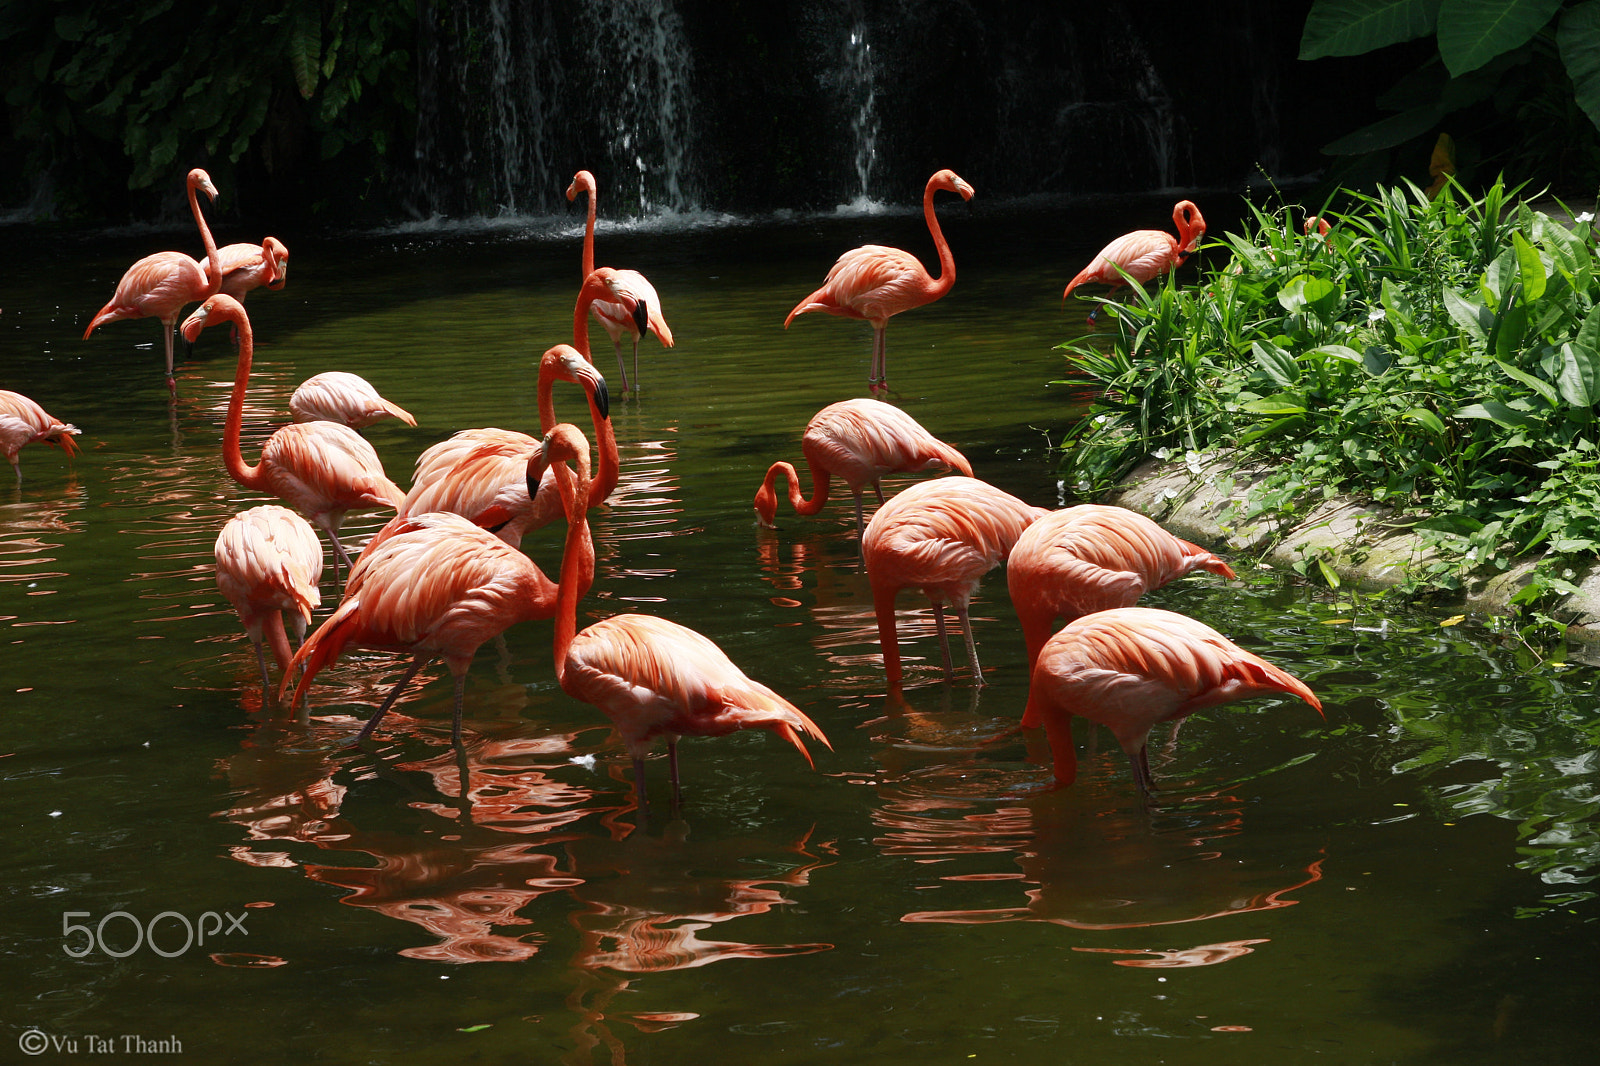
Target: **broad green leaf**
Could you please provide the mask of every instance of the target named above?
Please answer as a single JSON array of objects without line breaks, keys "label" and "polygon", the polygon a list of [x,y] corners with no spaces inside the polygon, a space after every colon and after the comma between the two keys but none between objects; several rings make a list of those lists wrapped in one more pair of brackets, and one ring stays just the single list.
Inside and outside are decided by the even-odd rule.
[{"label": "broad green leaf", "polygon": [[1520,347],[1527,330],[1528,316],[1525,304],[1519,301],[1508,306],[1497,322],[1495,334],[1495,354],[1502,359],[1514,354]]},{"label": "broad green leaf", "polygon": [[1331,344],[1320,346],[1306,353],[1308,355],[1317,354],[1355,364],[1363,363],[1363,356],[1353,349],[1344,345]]},{"label": "broad green leaf", "polygon": [[1418,406],[1402,413],[1401,418],[1418,424],[1437,437],[1445,436],[1447,429],[1444,423],[1433,411]]},{"label": "broad green leaf", "polygon": [[316,90],[319,75],[321,48],[321,24],[320,13],[315,4],[299,9],[295,14],[289,42],[290,52],[290,61],[298,89],[303,98],[310,99]]},{"label": "broad green leaf", "polygon": [[1524,44],[1549,23],[1565,0],[1442,0],[1438,10],[1437,37],[1441,57],[1452,76],[1459,77],[1478,68],[1494,57]]},{"label": "broad green leaf", "polygon": [[1493,322],[1493,313],[1480,302],[1470,300],[1452,287],[1447,284],[1443,290],[1443,301],[1450,318],[1460,327],[1479,341],[1486,340],[1489,329]]},{"label": "broad green leaf", "polygon": [[1356,55],[1433,33],[1440,0],[1315,0],[1307,17],[1298,58],[1308,60],[1329,56]]},{"label": "broad green leaf", "polygon": [[1252,351],[1258,363],[1273,381],[1281,387],[1290,388],[1299,380],[1300,373],[1298,364],[1287,352],[1276,346],[1257,341],[1252,343]]},{"label": "broad green leaf", "polygon": [[1558,49],[1567,73],[1573,84],[1577,103],[1596,127],[1600,127],[1600,0],[1589,0],[1569,8],[1561,18],[1557,34]]},{"label": "broad green leaf", "polygon": [[1556,391],[1551,384],[1524,371],[1517,367],[1497,358],[1496,363],[1508,376],[1532,389],[1552,407],[1559,405]]},{"label": "broad green leaf", "polygon": [[1374,377],[1381,376],[1393,365],[1394,353],[1380,346],[1375,345],[1367,348],[1363,354],[1362,359],[1363,366],[1367,373]]},{"label": "broad green leaf", "polygon": [[1514,410],[1496,401],[1485,401],[1481,403],[1464,406],[1456,411],[1454,417],[1490,420],[1502,425],[1513,428],[1520,428],[1535,422],[1534,418],[1526,413]]},{"label": "broad green leaf", "polygon": [[1547,275],[1538,251],[1519,233],[1513,233],[1513,245],[1517,260],[1519,276],[1523,287],[1523,300],[1525,304],[1532,304],[1541,299],[1546,289]]},{"label": "broad green leaf", "polygon": [[1508,247],[1496,256],[1480,279],[1480,293],[1486,306],[1497,306],[1507,294],[1509,287],[1518,280],[1518,265],[1514,249]]},{"label": "broad green leaf", "polygon": [[1409,323],[1414,313],[1412,302],[1404,290],[1394,283],[1391,278],[1385,277],[1382,282],[1381,289],[1381,301],[1385,309],[1391,314],[1404,319]]},{"label": "broad green leaf", "polygon": [[1562,397],[1570,406],[1584,408],[1593,407],[1600,398],[1600,352],[1572,343],[1562,344],[1562,367],[1557,379],[1557,386]]},{"label": "broad green leaf", "polygon": [[1437,102],[1415,107],[1372,123],[1323,146],[1321,152],[1332,155],[1359,155],[1394,147],[1407,142],[1437,127],[1444,114]]},{"label": "broad green leaf", "polygon": [[1316,563],[1320,573],[1324,580],[1330,588],[1335,589],[1340,588],[1340,580],[1336,572],[1322,558],[1318,557]]},{"label": "broad green leaf", "polygon": [[1579,347],[1588,349],[1592,351],[1600,351],[1600,305],[1596,305],[1588,314],[1579,330],[1574,342]]},{"label": "broad green leaf", "polygon": [[1284,394],[1276,396],[1249,401],[1240,405],[1240,410],[1250,413],[1277,416],[1303,414],[1306,410],[1300,398],[1291,394]]},{"label": "broad green leaf", "polygon": [[1238,444],[1242,446],[1254,441],[1294,427],[1303,427],[1305,423],[1305,417],[1297,415],[1277,419],[1263,427],[1247,431],[1239,436]]}]

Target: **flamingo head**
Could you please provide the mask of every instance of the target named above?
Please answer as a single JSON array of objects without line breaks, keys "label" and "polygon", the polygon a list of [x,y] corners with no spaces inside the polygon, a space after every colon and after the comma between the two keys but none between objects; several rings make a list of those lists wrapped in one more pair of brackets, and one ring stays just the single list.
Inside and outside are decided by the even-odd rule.
[{"label": "flamingo head", "polygon": [[595,407],[602,418],[609,417],[609,396],[607,384],[602,374],[574,348],[566,344],[559,344],[546,351],[541,361],[541,378],[547,370],[554,378],[580,385],[593,396]]},{"label": "flamingo head", "polygon": [[194,343],[204,328],[216,322],[225,320],[248,325],[248,319],[243,308],[236,299],[226,294],[219,293],[210,297],[195,311],[186,318],[179,329],[187,343]]},{"label": "flamingo head", "polygon": [[586,170],[580,170],[575,175],[566,192],[566,198],[570,201],[574,201],[580,193],[587,192],[592,197],[596,190],[596,183],[593,174]]},{"label": "flamingo head", "polygon": [[274,290],[281,290],[286,282],[289,253],[287,247],[275,237],[267,236],[263,241],[262,247],[268,273],[267,287]]},{"label": "flamingo head", "polygon": [[772,478],[768,477],[757,490],[753,503],[758,526],[767,529],[776,529],[775,520],[777,501],[776,490]]},{"label": "flamingo head", "polygon": [[929,180],[928,187],[932,189],[940,189],[957,193],[965,200],[970,201],[975,191],[973,187],[949,169],[944,169],[935,173]]},{"label": "flamingo head", "polygon": [[1192,201],[1184,200],[1175,205],[1173,219],[1179,234],[1179,254],[1186,256],[1195,252],[1206,233],[1206,223],[1199,209]]},{"label": "flamingo head", "polygon": [[622,306],[632,318],[641,335],[648,329],[649,312],[647,303],[633,294],[616,270],[608,267],[600,267],[593,271],[585,280],[580,290],[579,304],[584,310],[596,300],[616,303]]},{"label": "flamingo head", "polygon": [[529,458],[526,477],[530,499],[536,499],[538,491],[544,486],[543,477],[546,469],[557,468],[557,480],[570,480],[563,472],[566,463],[571,461],[576,468],[576,486],[582,498],[586,500],[590,475],[590,450],[588,442],[582,431],[569,423],[560,423],[546,433],[538,448]]},{"label": "flamingo head", "polygon": [[217,199],[218,193],[207,172],[200,168],[194,168],[188,173],[187,182],[190,187],[205,193],[210,201]]}]

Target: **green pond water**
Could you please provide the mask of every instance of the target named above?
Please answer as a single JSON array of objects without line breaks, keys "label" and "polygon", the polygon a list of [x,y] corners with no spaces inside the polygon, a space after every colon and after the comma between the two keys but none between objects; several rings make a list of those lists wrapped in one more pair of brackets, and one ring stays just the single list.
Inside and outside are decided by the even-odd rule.
[{"label": "green pond water", "polygon": [[[868,326],[814,314],[780,325],[843,249],[871,240],[933,256],[917,213],[601,230],[598,262],[642,269],[660,291],[678,346],[642,345],[643,394],[613,401],[623,478],[609,508],[593,516],[600,568],[579,623],[640,609],[695,627],[816,720],[832,741],[814,768],[765,731],[683,743],[684,818],[634,809],[627,755],[599,712],[562,694],[552,677],[550,622],[521,625],[481,650],[467,681],[465,767],[448,742],[451,684],[439,665],[364,750],[342,747],[404,665],[397,655],[355,651],[317,679],[306,724],[264,710],[254,654],[212,577],[212,543],[228,516],[260,502],[223,472],[219,438],[234,365],[224,330],[210,330],[180,364],[175,404],[162,383],[159,326],[147,319],[80,334],[130,261],[193,235],[1,229],[0,381],[82,428],[80,457],[28,447],[20,489],[0,474],[1,1061],[87,1058],[155,1043],[200,1062],[872,1063],[1593,1063],[1600,937],[1587,881],[1600,854],[1595,819],[1600,721],[1591,668],[1548,669],[1444,612],[1390,613],[1236,559],[1241,581],[1189,577],[1145,601],[1191,614],[1307,680],[1327,714],[1283,698],[1197,714],[1151,761],[1165,793],[1147,814],[1110,734],[1082,732],[1079,783],[1061,791],[1015,726],[1026,697],[1024,647],[1000,571],[990,574],[972,614],[989,686],[941,682],[930,612],[904,594],[905,704],[888,701],[847,495],[818,517],[757,529],[750,500],[769,462],[798,459],[802,427],[826,403],[867,394]],[[419,418],[416,430],[387,420],[366,433],[402,487],[421,448],[470,425],[537,430],[533,368],[542,350],[569,337],[580,255],[577,231],[564,224],[375,234],[292,234],[288,287],[250,296],[258,363],[247,402],[244,452],[252,460],[300,380],[324,369],[358,372]],[[1133,210],[986,206],[942,206],[960,277],[946,300],[896,318],[889,328],[890,399],[968,455],[978,476],[1044,507],[1064,505],[1050,448],[1083,407],[1050,348],[1085,327],[1058,294],[1103,240],[1134,223]],[[522,548],[554,574],[564,526],[528,536]],[[359,543],[382,523],[375,512],[346,521]],[[576,393],[557,396],[562,416],[588,423]],[[597,365],[615,375],[610,346],[597,330]],[[665,795],[665,759],[651,760],[651,782]]]}]

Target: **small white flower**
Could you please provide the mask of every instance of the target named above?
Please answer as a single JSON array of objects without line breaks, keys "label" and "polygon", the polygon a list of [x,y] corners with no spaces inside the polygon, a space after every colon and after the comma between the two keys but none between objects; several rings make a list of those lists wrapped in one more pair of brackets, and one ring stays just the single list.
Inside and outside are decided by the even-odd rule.
[{"label": "small white flower", "polygon": [[1374,307],[1369,310],[1367,321],[1371,324],[1384,320],[1386,317],[1386,311],[1380,307]]},{"label": "small white flower", "polygon": [[1582,224],[1592,222],[1596,216],[1591,212],[1583,212],[1575,217],[1575,222]]}]

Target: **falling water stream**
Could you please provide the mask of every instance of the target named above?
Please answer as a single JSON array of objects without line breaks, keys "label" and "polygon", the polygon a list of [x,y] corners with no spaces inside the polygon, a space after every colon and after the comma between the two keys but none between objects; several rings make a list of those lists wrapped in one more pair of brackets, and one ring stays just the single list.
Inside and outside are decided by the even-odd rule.
[{"label": "falling water stream", "polygon": [[[4,292],[0,380],[84,429],[80,457],[28,447],[22,485],[0,487],[0,791],[9,819],[2,881],[6,1041],[70,1040],[85,1059],[93,1038],[175,1039],[195,1062],[752,1062],[1581,1063],[1593,1057],[1595,977],[1593,671],[1542,667],[1446,612],[1394,611],[1237,559],[1241,581],[1193,576],[1148,598],[1196,616],[1309,681],[1327,714],[1281,699],[1198,714],[1151,759],[1164,793],[1146,814],[1115,744],[1082,731],[1079,783],[1056,792],[1034,742],[1013,733],[1027,693],[1022,642],[999,571],[989,576],[973,615],[989,686],[940,682],[931,616],[908,594],[900,603],[910,678],[904,703],[887,699],[848,500],[769,532],[755,527],[749,502],[768,462],[795,459],[805,421],[827,402],[864,394],[871,335],[864,324],[812,315],[781,323],[842,249],[871,240],[933,256],[918,212],[883,215],[604,229],[599,260],[642,270],[658,288],[678,346],[643,345],[641,395],[614,400],[622,483],[594,523],[600,574],[578,622],[643,610],[693,626],[817,720],[833,743],[806,761],[765,732],[683,744],[684,819],[643,818],[632,802],[626,754],[602,716],[555,686],[549,622],[520,625],[480,651],[467,680],[465,755],[448,746],[450,680],[435,666],[365,750],[343,747],[404,664],[395,654],[355,651],[318,677],[304,722],[265,706],[253,654],[212,577],[211,544],[226,517],[261,500],[230,482],[217,455],[234,358],[220,330],[180,361],[177,401],[168,404],[155,323],[119,322],[79,339],[125,265],[168,239],[12,230],[5,236],[34,268]],[[292,235],[289,285],[248,299],[258,338],[243,451],[252,458],[301,379],[327,368],[359,372],[418,417],[418,428],[379,422],[367,434],[398,481],[423,447],[467,425],[535,429],[533,364],[544,347],[568,338],[579,256],[572,214],[487,228]],[[1083,407],[1052,346],[1084,329],[1058,292],[1109,231],[1164,221],[1166,203],[1012,208],[940,203],[960,273],[951,295],[890,324],[890,399],[969,456],[977,474],[1043,507],[1062,505],[1051,449]],[[560,525],[523,541],[547,572],[558,569]],[[360,541],[381,518],[348,521]],[[615,372],[603,335],[596,365]]]}]

